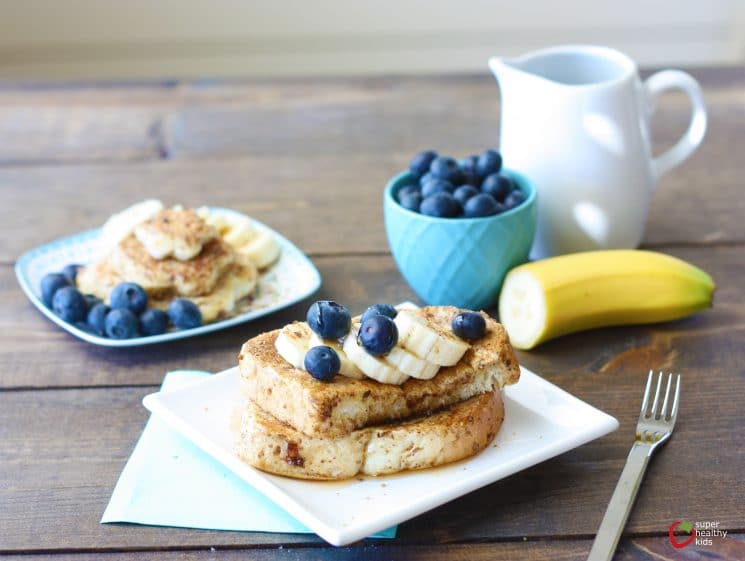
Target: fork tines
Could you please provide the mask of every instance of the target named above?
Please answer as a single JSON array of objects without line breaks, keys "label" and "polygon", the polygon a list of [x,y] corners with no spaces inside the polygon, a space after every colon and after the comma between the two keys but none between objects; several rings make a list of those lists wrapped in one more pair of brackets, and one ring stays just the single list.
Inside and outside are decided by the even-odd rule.
[{"label": "fork tines", "polygon": [[660,395],[664,373],[660,370],[657,380],[656,388],[652,404],[651,409],[648,408],[651,392],[654,373],[650,369],[641,408],[640,418],[648,420],[652,419],[660,421],[673,423],[677,415],[680,391],[680,375],[676,375],[674,394],[671,410],[668,410],[669,400],[672,386],[673,374],[668,374],[666,387],[664,397],[661,408],[658,408],[660,401]]}]

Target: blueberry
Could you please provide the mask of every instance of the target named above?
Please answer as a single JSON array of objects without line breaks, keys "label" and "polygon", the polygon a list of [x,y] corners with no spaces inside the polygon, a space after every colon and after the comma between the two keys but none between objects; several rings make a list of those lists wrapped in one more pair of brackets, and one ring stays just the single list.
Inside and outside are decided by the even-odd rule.
[{"label": "blueberry", "polygon": [[62,273],[48,273],[42,279],[40,285],[43,303],[51,308],[54,295],[57,290],[70,284],[67,278]]},{"label": "blueberry", "polygon": [[98,335],[102,336],[106,334],[105,325],[105,319],[110,310],[109,306],[102,303],[99,303],[90,308],[87,315],[87,322],[92,331]]},{"label": "blueberry", "polygon": [[428,172],[420,178],[419,183],[422,187],[429,182],[440,178],[438,178],[434,175],[432,173]]},{"label": "blueberry", "polygon": [[480,193],[467,200],[464,206],[464,215],[469,218],[491,216],[499,213],[503,211],[505,208],[490,195],[484,193]]},{"label": "blueberry", "polygon": [[437,153],[431,149],[417,153],[410,163],[409,169],[412,175],[418,178],[424,175],[429,169],[432,161],[437,157]]},{"label": "blueberry", "polygon": [[453,193],[454,187],[451,183],[445,180],[441,179],[433,179],[422,186],[421,194],[422,198],[426,198],[439,192],[444,192]]},{"label": "blueberry", "polygon": [[83,294],[84,298],[86,302],[87,308],[87,310],[91,310],[94,306],[102,302],[102,300],[96,296],[92,294]]},{"label": "blueberry", "polygon": [[306,317],[307,322],[311,329],[320,337],[324,339],[338,339],[344,336],[349,332],[351,325],[351,316],[349,310],[345,307],[333,301],[323,300],[313,303],[308,310]]},{"label": "blueberry", "polygon": [[479,193],[479,190],[475,187],[471,185],[462,185],[456,189],[453,195],[454,197],[462,206],[465,205],[466,201]]},{"label": "blueberry", "polygon": [[400,202],[402,198],[411,194],[416,193],[420,193],[420,187],[417,185],[405,185],[397,191],[396,198]]},{"label": "blueberry", "polygon": [[87,333],[89,333],[95,335],[101,335],[97,333],[96,333],[87,322],[84,321],[74,322],[74,326],[79,329]]},{"label": "blueberry", "polygon": [[478,159],[478,155],[471,155],[466,158],[462,159],[459,163],[460,166],[463,171],[474,175],[478,175],[476,169]]},{"label": "blueberry", "polygon": [[459,215],[461,211],[461,206],[455,198],[449,192],[439,192],[423,200],[420,207],[420,212],[423,214],[436,217],[455,217]]},{"label": "blueberry", "polygon": [[482,315],[478,313],[469,311],[460,313],[455,316],[452,321],[451,326],[453,333],[462,339],[469,341],[475,341],[484,337],[486,330],[486,322]]},{"label": "blueberry", "polygon": [[496,173],[494,173],[486,177],[483,182],[481,188],[483,192],[490,195],[500,202],[504,201],[506,196],[514,189],[514,185],[512,181],[509,177]]},{"label": "blueberry", "polygon": [[497,173],[501,170],[502,164],[502,158],[500,153],[492,149],[488,149],[478,157],[476,164],[476,174],[482,179],[493,173]]},{"label": "blueberry", "polygon": [[149,308],[142,313],[139,318],[141,334],[144,336],[159,335],[165,332],[169,322],[169,318],[167,314],[161,310],[153,308]]},{"label": "blueberry", "polygon": [[375,304],[368,307],[362,315],[360,319],[360,323],[364,323],[366,319],[376,315],[383,315],[393,319],[397,316],[397,311],[395,307],[389,304]]},{"label": "blueberry", "polygon": [[414,212],[419,212],[422,199],[422,195],[418,192],[415,192],[407,194],[399,199],[399,203],[402,207]]},{"label": "blueberry", "polygon": [[52,302],[52,307],[54,311],[60,318],[69,323],[73,323],[85,320],[87,309],[87,305],[84,297],[78,290],[70,286],[64,286],[55,292]]},{"label": "blueberry", "polygon": [[148,297],[144,290],[138,284],[127,282],[123,282],[114,287],[110,295],[110,305],[112,309],[117,309],[121,308],[129,310],[135,314],[139,314],[147,307]]},{"label": "blueberry", "polygon": [[202,325],[202,314],[198,307],[191,300],[180,298],[172,300],[168,308],[168,315],[172,323],[180,329],[188,329],[198,327]]},{"label": "blueberry", "polygon": [[525,199],[525,195],[519,189],[515,189],[507,195],[504,201],[504,205],[506,209],[514,208],[520,205]]},{"label": "blueberry", "polygon": [[396,344],[398,340],[398,330],[396,325],[390,317],[383,315],[374,315],[361,323],[358,335],[357,341],[369,354],[377,356],[387,354]]},{"label": "blueberry", "polygon": [[341,365],[339,356],[333,348],[323,345],[313,347],[307,351],[304,360],[304,369],[310,373],[312,377],[320,381],[330,381],[340,370]]},{"label": "blueberry", "polygon": [[450,182],[452,184],[460,184],[462,177],[462,172],[456,160],[449,157],[439,156],[433,160],[430,167],[430,172],[435,176]]},{"label": "blueberry", "polygon": [[71,285],[75,284],[77,274],[82,265],[76,264],[68,264],[62,269],[62,273],[67,279]]},{"label": "blueberry", "polygon": [[464,171],[462,174],[461,185],[470,185],[475,187],[479,187],[481,182],[479,178],[474,174],[470,172]]},{"label": "blueberry", "polygon": [[138,318],[128,309],[122,307],[117,309],[113,309],[106,315],[104,325],[106,335],[113,339],[128,339],[138,336]]}]

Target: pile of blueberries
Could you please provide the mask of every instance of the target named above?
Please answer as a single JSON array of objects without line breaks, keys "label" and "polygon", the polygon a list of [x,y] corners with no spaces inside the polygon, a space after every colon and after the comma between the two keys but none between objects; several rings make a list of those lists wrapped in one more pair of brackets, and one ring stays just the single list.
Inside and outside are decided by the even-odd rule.
[{"label": "pile of blueberries", "polygon": [[525,201],[525,195],[509,176],[500,173],[502,166],[502,156],[497,150],[488,149],[480,155],[473,155],[460,161],[446,156],[441,156],[432,149],[418,153],[411,161],[409,170],[416,183],[402,187],[397,194],[397,201],[403,207],[411,211],[435,217],[452,218],[464,217],[469,218],[492,216],[516,207]]},{"label": "pile of blueberries", "polygon": [[202,326],[202,318],[200,310],[192,301],[185,299],[174,299],[170,304],[167,313],[155,308],[147,308],[148,296],[141,286],[128,282],[122,282],[113,288],[109,297],[110,305],[104,304],[101,300],[90,294],[83,295],[75,286],[77,273],[81,266],[74,264],[64,266],[61,273],[49,273],[42,278],[40,287],[43,301],[61,319],[88,333],[115,339],[125,339],[163,334],[171,324],[180,329],[187,329]]}]

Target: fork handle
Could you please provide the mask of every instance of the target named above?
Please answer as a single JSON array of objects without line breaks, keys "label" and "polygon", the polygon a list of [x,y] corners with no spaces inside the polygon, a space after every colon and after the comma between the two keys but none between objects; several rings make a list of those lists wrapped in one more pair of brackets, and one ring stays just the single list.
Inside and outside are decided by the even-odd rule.
[{"label": "fork handle", "polygon": [[642,480],[651,455],[651,447],[641,444],[634,444],[628,456],[626,463],[608,506],[600,526],[588,557],[588,561],[610,561],[613,556],[638,492]]}]

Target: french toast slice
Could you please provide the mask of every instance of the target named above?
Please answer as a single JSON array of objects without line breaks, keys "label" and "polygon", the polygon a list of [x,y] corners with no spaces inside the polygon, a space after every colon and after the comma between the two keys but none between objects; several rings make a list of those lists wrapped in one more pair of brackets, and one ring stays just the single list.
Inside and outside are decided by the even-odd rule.
[{"label": "french toast slice", "polygon": [[268,414],[255,404],[250,404],[241,421],[240,437],[237,450],[243,460],[261,470],[294,478],[320,480],[346,479],[359,474],[380,475],[434,467],[472,456],[486,448],[500,429],[504,416],[504,409],[500,390],[494,390],[455,404],[435,414],[411,418],[399,423],[365,428],[334,438],[306,435]]},{"label": "french toast slice", "polygon": [[[236,261],[228,267],[211,291],[207,294],[189,297],[191,301],[198,307],[205,323],[214,321],[230,314],[235,310],[237,302],[253,292],[258,282],[258,272],[254,264],[246,257],[242,255],[236,255]],[[161,297],[155,296],[150,299],[150,306],[166,311],[169,305],[175,296],[171,293],[166,293]]]},{"label": "french toast slice", "polygon": [[[456,365],[442,368],[434,378],[427,380],[410,379],[400,385],[384,384],[368,379],[359,380],[337,375],[332,382],[321,382],[314,379],[305,371],[292,366],[279,355],[274,344],[279,330],[268,332],[251,339],[244,344],[239,357],[242,391],[248,398],[278,420],[309,436],[338,437],[367,426],[394,421],[439,410],[450,405],[516,382],[519,378],[519,366],[505,329],[482,311],[487,325],[486,335],[471,346]],[[415,313],[443,329],[449,329],[453,317],[462,310],[447,305],[420,308]]]},{"label": "french toast slice", "polygon": [[216,238],[206,243],[198,255],[187,261],[181,261],[172,257],[161,260],[155,259],[149,254],[134,234],[129,234],[117,246],[108,258],[111,265],[122,277],[141,286],[147,291],[154,290],[173,290],[180,295],[187,297],[209,293],[215,286],[226,269],[235,262],[235,252],[229,244],[220,238]]},{"label": "french toast slice", "polygon": [[187,261],[197,256],[202,250],[205,244],[219,236],[218,231],[199,217],[193,209],[172,208],[162,210],[157,214],[141,223],[134,228],[134,235],[153,259],[160,260],[171,257],[181,261]]}]

